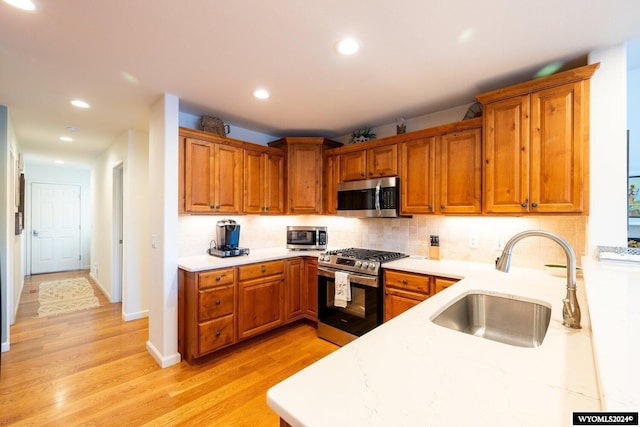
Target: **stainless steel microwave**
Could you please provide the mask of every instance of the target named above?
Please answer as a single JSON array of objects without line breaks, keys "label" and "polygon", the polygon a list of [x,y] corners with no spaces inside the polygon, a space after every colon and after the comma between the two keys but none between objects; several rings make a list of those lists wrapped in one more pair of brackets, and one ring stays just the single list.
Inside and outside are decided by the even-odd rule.
[{"label": "stainless steel microwave", "polygon": [[343,216],[365,218],[377,217],[382,218],[393,218],[399,216],[399,179],[396,177],[387,177],[383,178],[346,182],[338,184],[337,197],[337,214]]},{"label": "stainless steel microwave", "polygon": [[287,226],[287,249],[306,250],[326,250],[328,238],[327,231],[327,227],[321,226]]}]

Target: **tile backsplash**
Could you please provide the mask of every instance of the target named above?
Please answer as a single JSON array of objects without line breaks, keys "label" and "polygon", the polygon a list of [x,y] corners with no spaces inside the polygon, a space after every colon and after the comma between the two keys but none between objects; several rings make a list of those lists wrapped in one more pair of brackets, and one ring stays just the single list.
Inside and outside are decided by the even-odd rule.
[{"label": "tile backsplash", "polygon": [[[211,240],[215,240],[215,226],[217,221],[223,219],[234,219],[241,225],[240,246],[252,249],[286,246],[286,225],[313,225],[328,226],[329,248],[358,247],[398,251],[413,255],[428,256],[429,235],[440,235],[441,258],[448,259],[492,263],[501,251],[497,248],[518,232],[531,229],[539,229],[558,234],[572,245],[579,262],[586,250],[586,236],[587,218],[583,216],[474,217],[430,216],[426,215],[409,218],[381,219],[359,219],[330,216],[263,216],[257,215],[235,216],[180,215],[178,225],[179,257],[205,254]],[[566,264],[565,255],[559,245],[545,238],[530,237],[519,242],[513,250],[512,266],[540,268],[549,263]],[[470,240],[477,242],[477,247],[470,247]]]}]

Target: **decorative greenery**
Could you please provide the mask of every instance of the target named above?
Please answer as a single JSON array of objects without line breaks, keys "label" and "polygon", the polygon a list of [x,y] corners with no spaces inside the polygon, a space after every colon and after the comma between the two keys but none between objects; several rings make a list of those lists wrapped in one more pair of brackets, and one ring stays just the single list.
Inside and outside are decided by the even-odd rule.
[{"label": "decorative greenery", "polygon": [[372,132],[371,128],[367,127],[360,129],[353,132],[351,138],[351,143],[355,143],[362,142],[374,139],[376,138],[376,134]]}]

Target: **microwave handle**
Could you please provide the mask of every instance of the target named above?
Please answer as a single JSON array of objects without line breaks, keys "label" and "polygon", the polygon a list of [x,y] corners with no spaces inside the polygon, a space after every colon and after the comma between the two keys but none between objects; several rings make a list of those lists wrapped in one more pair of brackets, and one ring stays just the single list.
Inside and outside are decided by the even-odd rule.
[{"label": "microwave handle", "polygon": [[376,186],[375,199],[375,207],[377,215],[377,216],[381,216],[380,200],[381,192],[381,184],[379,181]]}]

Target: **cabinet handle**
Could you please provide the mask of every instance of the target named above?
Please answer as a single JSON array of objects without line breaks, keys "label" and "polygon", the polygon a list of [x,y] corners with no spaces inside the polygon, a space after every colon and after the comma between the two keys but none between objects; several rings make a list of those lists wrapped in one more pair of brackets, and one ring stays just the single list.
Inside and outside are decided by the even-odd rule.
[{"label": "cabinet handle", "polygon": [[531,204],[532,208],[537,208],[538,206],[538,204],[534,202]]},{"label": "cabinet handle", "polygon": [[407,283],[407,280],[405,279],[404,279],[400,282],[404,285],[408,284]]},{"label": "cabinet handle", "polygon": [[222,276],[218,276],[214,279],[217,281],[220,281],[222,278]]},{"label": "cabinet handle", "polygon": [[221,331],[219,330],[217,330],[216,333],[216,337],[219,337],[221,335]]},{"label": "cabinet handle", "polygon": [[521,207],[526,208],[528,205],[528,199],[526,199],[522,204],[521,202]]},{"label": "cabinet handle", "polygon": [[434,209],[433,208],[432,205],[427,205],[427,209],[430,210]]},{"label": "cabinet handle", "polygon": [[446,206],[445,205],[441,205],[440,208],[444,210],[445,208],[446,210]]},{"label": "cabinet handle", "polygon": [[216,300],[215,304],[218,305],[222,304],[221,303],[221,301],[220,300]]},{"label": "cabinet handle", "polygon": [[262,266],[261,268],[261,272],[264,273],[267,271],[265,266]]}]

